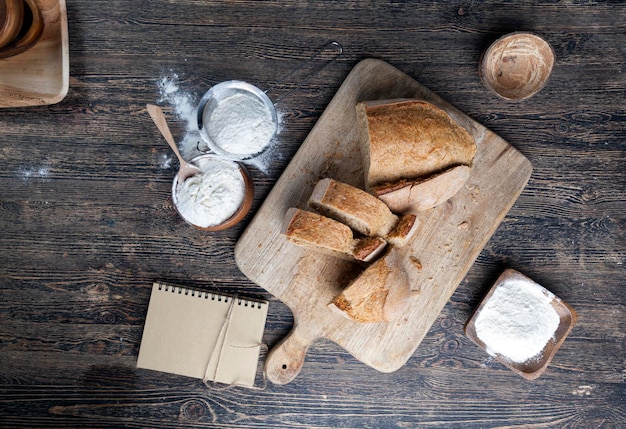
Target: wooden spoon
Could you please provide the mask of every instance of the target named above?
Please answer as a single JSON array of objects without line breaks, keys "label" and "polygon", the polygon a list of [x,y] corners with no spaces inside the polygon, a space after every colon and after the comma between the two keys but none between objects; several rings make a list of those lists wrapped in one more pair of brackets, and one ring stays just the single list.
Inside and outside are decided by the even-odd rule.
[{"label": "wooden spoon", "polygon": [[180,168],[177,174],[179,183],[183,182],[188,178],[201,172],[201,170],[196,166],[187,162],[180,153],[169,128],[162,110],[158,105],[147,104],[147,108],[148,112],[161,133],[176,155],[180,164]]}]

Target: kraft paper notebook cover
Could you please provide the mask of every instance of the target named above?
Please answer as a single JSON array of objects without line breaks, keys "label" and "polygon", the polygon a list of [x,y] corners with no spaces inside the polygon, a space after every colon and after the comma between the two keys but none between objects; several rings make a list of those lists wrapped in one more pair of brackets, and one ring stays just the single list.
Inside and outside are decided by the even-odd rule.
[{"label": "kraft paper notebook cover", "polygon": [[268,308],[268,301],[257,301],[161,283],[154,283],[153,286],[136,367],[165,372],[223,383],[253,387],[254,383]]}]

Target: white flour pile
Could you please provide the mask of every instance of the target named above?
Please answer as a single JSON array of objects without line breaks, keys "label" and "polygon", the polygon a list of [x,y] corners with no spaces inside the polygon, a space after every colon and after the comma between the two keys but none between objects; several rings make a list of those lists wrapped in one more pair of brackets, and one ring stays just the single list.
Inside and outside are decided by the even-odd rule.
[{"label": "white flour pile", "polygon": [[239,157],[248,157],[256,155],[266,149],[277,130],[277,128],[270,111],[260,98],[246,92],[238,92],[221,100],[214,108],[204,114],[203,123],[207,124],[207,133],[212,143],[224,152]]},{"label": "white flour pile", "polygon": [[[273,161],[284,159],[284,154],[279,150],[280,146],[276,144],[276,136],[270,140],[269,146],[258,155],[254,157],[241,161],[248,165],[251,165],[265,173],[267,173],[269,167]],[[277,110],[277,115],[278,123],[276,124],[277,128],[275,136],[281,133],[282,127],[282,112]]]},{"label": "white flour pile", "polygon": [[211,158],[201,159],[198,164],[202,172],[178,184],[175,204],[182,217],[192,224],[202,227],[214,226],[222,223],[234,215],[242,204],[245,196],[245,185],[243,177],[237,164],[229,161]]},{"label": "white flour pile", "polygon": [[546,295],[542,287],[534,283],[526,281],[512,279],[506,281],[498,287],[477,316],[475,323],[476,335],[486,346],[488,353],[492,355],[498,353],[514,362],[521,363],[535,357],[540,354],[547,343],[554,335],[560,320],[559,315],[550,303],[555,298],[553,294]]}]

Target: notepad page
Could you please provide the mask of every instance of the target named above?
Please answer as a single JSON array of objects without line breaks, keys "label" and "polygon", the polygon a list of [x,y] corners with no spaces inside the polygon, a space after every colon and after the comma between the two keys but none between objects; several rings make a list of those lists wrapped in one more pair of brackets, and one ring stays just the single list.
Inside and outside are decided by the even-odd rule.
[{"label": "notepad page", "polygon": [[223,348],[219,343],[208,366],[208,374],[211,379],[221,383],[252,386],[254,383],[268,307],[267,303],[258,302],[235,298],[231,317],[225,331]]},{"label": "notepad page", "polygon": [[230,384],[253,386],[268,307],[267,301],[259,302],[159,283],[153,285],[137,363],[137,367],[203,379],[207,373],[210,380]]}]

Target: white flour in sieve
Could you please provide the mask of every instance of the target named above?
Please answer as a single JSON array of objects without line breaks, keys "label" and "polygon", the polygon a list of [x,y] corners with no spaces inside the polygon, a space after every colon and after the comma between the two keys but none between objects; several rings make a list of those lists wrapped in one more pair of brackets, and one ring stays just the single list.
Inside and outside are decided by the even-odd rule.
[{"label": "white flour in sieve", "polygon": [[[207,151],[206,145],[201,141],[197,123],[196,97],[182,89],[179,84],[180,80],[176,72],[170,75],[161,77],[157,82],[160,96],[158,102],[166,102],[172,106],[177,118],[185,123],[185,134],[182,140],[178,143],[181,153],[186,159],[190,159]],[[282,155],[273,144],[275,140],[270,136],[269,141],[263,144],[264,139],[259,139],[254,150],[261,155],[241,161],[246,164],[251,165],[267,174],[270,164],[276,159],[282,159]],[[277,111],[278,124],[274,124],[275,128],[274,134],[280,133],[283,115],[281,111]],[[162,165],[167,167],[171,166],[171,155],[169,159],[162,160]]]},{"label": "white flour in sieve", "polygon": [[201,168],[202,172],[178,184],[176,194],[176,206],[182,217],[192,224],[202,227],[211,227],[222,223],[234,215],[242,204],[245,196],[245,183],[241,172],[237,164],[229,161],[211,158],[205,158],[198,161],[197,165]]},{"label": "white flour in sieve", "polygon": [[559,316],[551,304],[554,295],[550,293],[546,295],[543,288],[535,283],[521,280],[509,279],[497,287],[478,315],[475,322],[476,335],[485,345],[489,354],[498,353],[514,362],[522,363],[540,354],[547,343],[553,337],[560,322]]},{"label": "white flour in sieve", "polygon": [[230,154],[244,157],[255,155],[263,151],[269,144],[277,129],[277,124],[274,122],[270,111],[260,98],[246,92],[238,92],[221,100],[214,108],[204,113],[203,121],[207,126],[207,133],[212,143],[220,149]]}]

